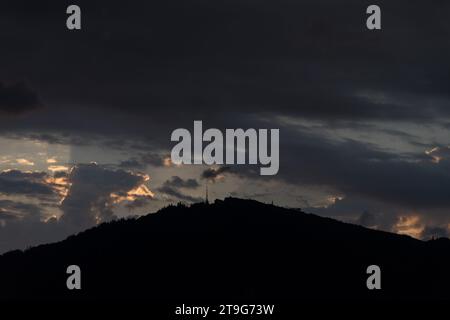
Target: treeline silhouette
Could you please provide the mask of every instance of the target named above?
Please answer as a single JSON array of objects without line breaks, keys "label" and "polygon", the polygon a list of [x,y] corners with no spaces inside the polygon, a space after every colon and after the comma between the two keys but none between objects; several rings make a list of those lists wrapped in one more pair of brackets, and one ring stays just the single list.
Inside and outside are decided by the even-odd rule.
[{"label": "treeline silhouette", "polygon": [[[209,204],[200,203],[189,206],[169,206],[155,213],[135,219],[120,220],[102,224],[58,243],[38,246],[25,251],[13,251],[0,256],[0,300],[27,299],[85,300],[102,299],[143,299],[154,301],[222,301],[256,301],[260,302],[339,299],[377,300],[382,299],[441,299],[450,297],[450,240],[442,239],[424,242],[409,237],[370,229],[304,213],[299,210],[287,209],[250,200],[228,198]],[[66,267],[74,264],[81,267],[82,289],[69,291],[66,286]],[[381,266],[381,290],[368,290],[366,286],[366,267],[373,264]]]}]

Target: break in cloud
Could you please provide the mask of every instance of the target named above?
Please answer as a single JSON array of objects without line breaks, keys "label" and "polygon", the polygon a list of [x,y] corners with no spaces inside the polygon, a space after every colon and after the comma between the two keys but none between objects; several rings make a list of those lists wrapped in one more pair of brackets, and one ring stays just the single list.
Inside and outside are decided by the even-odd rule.
[{"label": "break in cloud", "polygon": [[[0,137],[11,141],[0,156],[2,171],[0,175],[0,199],[35,205],[45,216],[54,197],[65,200],[57,206],[60,216],[48,222],[55,226],[64,221],[81,227],[119,215],[121,206],[144,213],[171,202],[200,200],[204,190],[191,181],[209,183],[210,194],[216,197],[258,195],[259,200],[295,207],[372,227],[426,238],[447,234],[450,221],[449,172],[450,101],[449,84],[450,26],[447,14],[450,4],[439,0],[436,5],[426,5],[419,0],[377,1],[383,12],[382,32],[367,32],[364,22],[367,3],[360,0],[346,1],[345,6],[332,0],[274,1],[231,0],[226,2],[192,1],[113,3],[102,0],[79,0],[77,4],[85,11],[82,32],[68,33],[63,24],[67,4],[54,0],[44,0],[34,3],[19,0],[0,7],[0,19],[8,26],[0,30],[2,49],[0,89]],[[173,166],[167,158],[171,148],[170,133],[176,128],[191,128],[193,120],[202,120],[205,126],[216,128],[280,128],[280,171],[276,177],[261,177],[249,166],[235,167]],[[20,147],[24,141],[56,149],[62,146],[69,150],[64,161],[42,164],[36,152]],[[24,219],[11,219],[36,210],[31,207],[21,210],[5,202],[2,206],[5,225],[25,226]],[[55,169],[96,161],[99,165],[83,165],[57,181],[49,167]],[[152,176],[153,199],[149,190],[135,190],[147,174]],[[14,246],[15,229],[1,241]],[[29,226],[51,235],[58,232],[36,228]]]},{"label": "break in cloud", "polygon": [[[9,200],[0,200],[0,251],[16,247],[20,248],[32,244],[58,240],[63,237],[115,218],[113,208],[120,203],[133,206],[135,202],[139,202],[152,199],[154,195],[147,187],[148,176],[119,170],[114,170],[95,164],[96,163],[75,165],[69,172],[58,171],[53,176],[45,172],[22,172],[17,170],[0,172],[0,189],[3,196],[17,196]],[[38,204],[23,203],[17,200],[18,196],[27,197],[33,196],[39,200]]]},{"label": "break in cloud", "polygon": [[121,170],[109,170],[95,164],[89,164],[85,165],[79,165],[73,168],[68,175],[67,180],[70,185],[66,197],[62,200],[61,209],[63,214],[60,220],[65,223],[76,226],[80,228],[86,228],[98,224],[99,222],[108,221],[114,218],[114,213],[112,208],[114,204],[123,201],[134,201],[140,198],[151,198],[154,194],[143,184],[150,179],[148,176],[128,172]]}]

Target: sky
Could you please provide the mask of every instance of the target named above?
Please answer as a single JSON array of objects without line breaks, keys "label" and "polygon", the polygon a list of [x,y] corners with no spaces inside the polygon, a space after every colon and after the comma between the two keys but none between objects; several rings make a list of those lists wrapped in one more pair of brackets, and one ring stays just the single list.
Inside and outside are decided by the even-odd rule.
[{"label": "sky", "polygon": [[[295,0],[161,1],[43,1],[4,0],[0,8],[0,252],[61,240],[67,236],[106,221],[149,213],[172,203],[203,201],[207,185],[210,199],[232,196],[270,202],[377,229],[406,234],[422,239],[450,235],[450,90],[450,21],[446,14],[450,6],[447,1],[377,1],[382,13],[382,30],[370,31],[366,27],[368,1]],[[280,132],[280,169],[276,176],[261,176],[257,167],[245,165],[237,166],[175,165],[170,161],[171,132],[177,128],[193,129],[193,120],[202,120],[204,128],[278,128]],[[82,13],[82,30],[70,31],[66,28],[66,8],[73,3],[79,5]]]}]

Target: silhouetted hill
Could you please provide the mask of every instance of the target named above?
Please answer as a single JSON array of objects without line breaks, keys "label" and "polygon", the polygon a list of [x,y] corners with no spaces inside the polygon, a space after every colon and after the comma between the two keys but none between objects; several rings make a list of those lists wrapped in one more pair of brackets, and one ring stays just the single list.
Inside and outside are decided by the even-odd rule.
[{"label": "silhouetted hill", "polygon": [[[365,299],[450,298],[450,241],[445,239],[424,242],[408,237],[369,229],[250,200],[229,198],[210,204],[195,204],[189,207],[171,206],[143,217],[106,223],[55,244],[43,245],[23,252],[15,250],[0,257],[0,299],[108,299],[149,299],[153,301],[266,301],[279,301],[305,299]],[[69,291],[66,287],[66,267],[74,263],[82,268],[82,291]],[[382,291],[369,291],[366,286],[366,267],[373,264],[380,265],[382,272]]]}]

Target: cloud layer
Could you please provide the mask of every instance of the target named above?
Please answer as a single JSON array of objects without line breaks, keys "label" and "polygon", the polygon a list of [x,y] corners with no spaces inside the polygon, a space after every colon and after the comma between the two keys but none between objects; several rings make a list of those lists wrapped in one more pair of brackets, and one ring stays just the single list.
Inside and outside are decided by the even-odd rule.
[{"label": "cloud layer", "polygon": [[[83,228],[115,217],[113,207],[121,204],[131,210],[144,209],[152,202],[200,201],[202,197],[201,183],[222,182],[211,184],[218,196],[235,195],[260,195],[259,200],[281,199],[280,204],[297,206],[319,202],[323,206],[309,206],[319,213],[382,229],[402,232],[409,228],[424,237],[446,234],[450,220],[450,169],[449,165],[450,101],[449,85],[450,25],[447,14],[450,4],[441,0],[429,6],[422,1],[378,1],[382,11],[382,31],[370,33],[365,27],[367,2],[357,0],[346,1],[345,5],[332,0],[274,1],[233,0],[213,3],[205,0],[189,1],[114,3],[97,0],[78,0],[83,13],[83,30],[68,34],[64,24],[66,4],[53,0],[43,0],[35,4],[20,0],[0,6],[0,19],[8,26],[0,29],[3,58],[0,62],[0,136],[70,148],[70,163],[55,163],[53,169],[76,166],[69,174],[46,171],[25,171],[24,165],[33,170],[36,159],[24,156],[20,149],[14,159],[28,160],[9,164],[8,170],[0,171],[0,222],[18,227],[30,216],[46,217],[50,202],[57,206],[61,216],[43,225],[33,222],[33,229],[48,232],[49,226],[68,225]],[[276,177],[260,177],[251,166],[174,167],[166,156],[171,150],[170,133],[177,128],[191,128],[193,120],[202,120],[206,128],[280,128],[280,171]],[[154,199],[145,185],[146,173],[156,177]],[[13,239],[17,229],[2,241]],[[24,52],[33,59],[23,59]]]},{"label": "cloud layer", "polygon": [[[63,237],[115,218],[113,209],[122,202],[131,207],[138,206],[140,202],[153,199],[153,194],[145,185],[149,178],[145,175],[119,170],[111,169],[92,163],[75,165],[69,172],[58,172],[53,175],[42,172],[22,172],[17,170],[2,172],[0,176],[3,181],[0,185],[0,193],[4,195],[24,196],[28,197],[32,196],[40,200],[40,204],[34,204],[24,203],[17,200],[0,200],[0,241],[0,252],[12,248],[21,248],[33,244],[59,240]],[[60,212],[60,216],[51,215],[51,212]],[[52,194],[52,198],[47,197]]]}]

